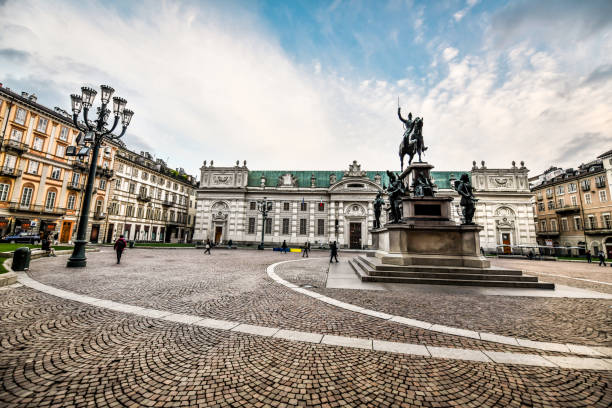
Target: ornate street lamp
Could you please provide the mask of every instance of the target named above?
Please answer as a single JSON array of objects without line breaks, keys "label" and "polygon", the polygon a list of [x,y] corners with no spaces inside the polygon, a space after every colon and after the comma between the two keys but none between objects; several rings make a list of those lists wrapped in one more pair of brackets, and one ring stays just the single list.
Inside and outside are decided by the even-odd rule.
[{"label": "ornate street lamp", "polygon": [[262,233],[261,242],[258,246],[259,251],[264,249],[264,237],[266,220],[268,215],[268,212],[272,210],[273,203],[272,201],[268,201],[266,197],[264,197],[263,200],[257,201],[257,210],[261,213],[263,218],[262,227]]},{"label": "ornate street lamp", "polygon": [[[112,105],[114,116],[114,120],[110,130],[107,126],[111,111],[107,108],[114,90],[111,86],[101,85],[101,105],[97,110],[97,119],[90,121],[88,117],[89,110],[93,104],[97,91],[88,87],[81,87],[82,95],[71,94],[71,99],[73,114],[73,121],[76,128],[82,131],[84,135],[77,137],[77,146],[69,146],[66,151],[66,156],[89,157],[90,146],[92,150],[89,172],[81,209],[81,216],[79,220],[77,235],[73,252],[67,263],[67,267],[86,267],[85,247],[87,242],[86,235],[91,201],[95,179],[99,150],[103,138],[114,140],[121,138],[125,133],[129,125],[134,112],[125,108],[127,101],[119,97],[112,98]],[[112,134],[121,119],[122,131],[118,136]],[[83,110],[83,123],[79,123],[78,116]]]}]

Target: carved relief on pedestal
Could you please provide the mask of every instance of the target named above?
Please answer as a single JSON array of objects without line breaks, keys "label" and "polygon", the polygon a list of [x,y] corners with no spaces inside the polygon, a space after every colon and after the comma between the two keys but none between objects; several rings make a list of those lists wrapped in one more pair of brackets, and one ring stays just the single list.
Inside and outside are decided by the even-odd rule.
[{"label": "carved relief on pedestal", "polygon": [[514,181],[512,177],[489,176],[489,186],[495,188],[506,189],[510,189],[514,187]]},{"label": "carved relief on pedestal", "polygon": [[344,215],[350,217],[356,217],[365,216],[366,214],[364,207],[358,204],[351,204],[344,208]]},{"label": "carved relief on pedestal", "polygon": [[229,174],[214,174],[212,177],[212,184],[215,185],[228,185],[228,186],[233,184],[233,175]]}]

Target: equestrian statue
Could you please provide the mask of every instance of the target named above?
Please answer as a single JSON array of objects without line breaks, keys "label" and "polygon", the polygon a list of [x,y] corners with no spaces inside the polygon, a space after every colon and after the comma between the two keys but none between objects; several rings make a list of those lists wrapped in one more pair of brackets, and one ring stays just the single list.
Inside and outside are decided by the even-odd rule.
[{"label": "equestrian statue", "polygon": [[403,139],[399,147],[399,153],[401,165],[401,170],[403,170],[403,160],[405,155],[409,155],[409,165],[410,165],[415,155],[418,154],[419,162],[421,162],[421,155],[428,149],[424,144],[422,131],[423,125],[423,119],[419,117],[412,119],[412,113],[408,113],[408,118],[404,119],[401,114],[401,109],[398,105],[398,116],[401,122],[403,122],[405,130],[403,135]]}]

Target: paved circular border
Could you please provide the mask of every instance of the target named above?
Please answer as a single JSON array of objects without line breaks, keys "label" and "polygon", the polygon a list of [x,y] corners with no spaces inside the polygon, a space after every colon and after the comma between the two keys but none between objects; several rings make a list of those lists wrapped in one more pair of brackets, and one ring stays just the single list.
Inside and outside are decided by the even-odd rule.
[{"label": "paved circular border", "polygon": [[510,345],[549,351],[596,356],[599,357],[612,357],[612,347],[604,347],[580,345],[565,343],[540,342],[527,339],[505,336],[487,332],[480,332],[437,324],[385,313],[368,309],[355,305],[340,301],[300,287],[281,278],[275,273],[274,269],[279,265],[286,263],[303,261],[322,258],[308,258],[283,261],[270,265],[266,270],[269,277],[278,283],[283,285],[295,291],[340,308],[394,322],[410,326],[447,334]]},{"label": "paved circular border", "polygon": [[[146,308],[78,294],[43,284],[33,279],[23,272],[17,272],[19,283],[4,288],[16,287],[24,285],[47,294],[74,301],[119,312],[135,314],[140,316],[213,329],[237,332],[252,335],[271,337],[292,341],[311,343],[421,356],[434,358],[451,359],[491,363],[524,365],[555,368],[600,370],[612,371],[612,359],[564,356],[545,356],[521,353],[484,351],[469,349],[427,346],[426,345],[384,341],[380,340],[328,335],[246,324],[237,322],[206,318],[199,316]],[[274,280],[296,291],[321,299],[322,295],[307,291],[283,280],[274,273],[274,268],[280,264],[300,260],[291,260],[268,265],[267,272]],[[342,303],[346,309],[378,317],[385,318],[382,313],[369,310],[327,298],[340,308]],[[7,259],[4,266],[12,272]],[[601,352],[596,355],[606,357]]]}]

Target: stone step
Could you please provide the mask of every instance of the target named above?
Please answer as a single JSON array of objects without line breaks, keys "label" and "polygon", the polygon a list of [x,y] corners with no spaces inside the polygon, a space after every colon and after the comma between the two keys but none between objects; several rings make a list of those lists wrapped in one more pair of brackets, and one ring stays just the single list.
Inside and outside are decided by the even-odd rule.
[{"label": "stone step", "polygon": [[413,265],[387,265],[383,264],[376,258],[358,256],[358,258],[372,269],[378,271],[420,272],[428,273],[427,272],[443,273],[474,274],[497,275],[509,275],[522,276],[522,270],[496,268],[483,269],[470,267],[446,266]]},{"label": "stone step", "polygon": [[464,286],[504,287],[528,288],[549,289],[554,289],[554,284],[538,282],[536,277],[535,281],[523,281],[514,276],[509,276],[514,280],[495,280],[496,276],[489,276],[490,279],[457,279],[454,275],[449,278],[444,278],[428,276],[429,277],[384,276],[370,275],[371,270],[357,259],[353,259],[348,262],[362,281],[371,282],[379,282],[417,284],[451,285]]}]

